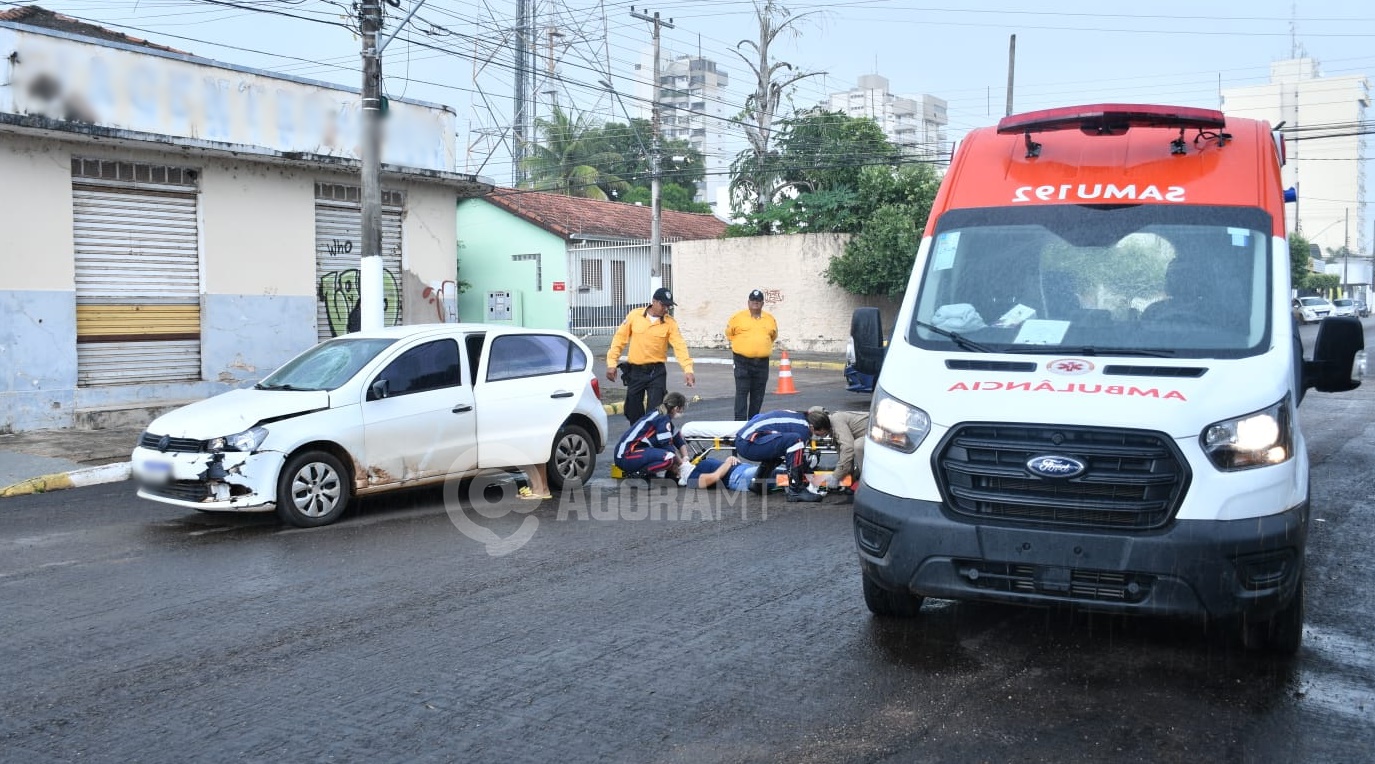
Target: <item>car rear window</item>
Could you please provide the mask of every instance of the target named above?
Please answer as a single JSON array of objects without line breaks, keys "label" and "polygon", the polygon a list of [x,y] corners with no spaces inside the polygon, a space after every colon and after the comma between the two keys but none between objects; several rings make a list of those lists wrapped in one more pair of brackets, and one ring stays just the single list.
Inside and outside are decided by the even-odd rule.
[{"label": "car rear window", "polygon": [[488,365],[487,382],[525,377],[581,371],[587,368],[587,356],[581,349],[566,338],[555,335],[519,334],[499,336],[493,340]]}]

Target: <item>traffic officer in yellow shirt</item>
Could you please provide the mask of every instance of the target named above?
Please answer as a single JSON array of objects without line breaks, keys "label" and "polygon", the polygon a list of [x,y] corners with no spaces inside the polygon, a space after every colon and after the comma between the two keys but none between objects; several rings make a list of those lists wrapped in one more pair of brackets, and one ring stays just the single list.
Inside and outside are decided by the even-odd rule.
[{"label": "traffic officer in yellow shirt", "polygon": [[624,370],[628,391],[623,413],[632,424],[642,418],[645,412],[659,407],[667,391],[666,374],[667,349],[671,345],[684,372],[686,387],[695,386],[693,361],[676,321],[667,311],[675,304],[671,290],[660,288],[654,292],[651,304],[643,309],[632,310],[614,333],[606,358],[606,379],[616,382],[621,351],[629,344]]},{"label": "traffic officer in yellow shirt", "polygon": [[764,293],[756,288],[748,294],[747,309],[736,312],[728,321],[725,332],[733,352],[735,387],[734,417],[736,421],[747,421],[760,413],[768,380],[770,356],[778,334],[776,321],[770,313],[763,311]]}]

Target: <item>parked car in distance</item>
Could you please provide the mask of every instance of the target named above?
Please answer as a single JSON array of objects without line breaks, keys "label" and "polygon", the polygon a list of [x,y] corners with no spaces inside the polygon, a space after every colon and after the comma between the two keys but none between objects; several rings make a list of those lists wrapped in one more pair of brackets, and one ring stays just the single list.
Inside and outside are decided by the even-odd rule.
[{"label": "parked car in distance", "polygon": [[1330,315],[1335,316],[1357,316],[1357,310],[1353,299],[1346,298],[1338,298],[1331,301],[1332,309]]},{"label": "parked car in distance", "polygon": [[176,409],[152,421],[132,453],[132,470],[142,498],[205,511],[277,512],[283,521],[306,528],[337,521],[355,496],[544,463],[552,489],[581,485],[590,478],[607,437],[607,418],[589,348],[567,332],[480,324],[429,324],[354,333],[324,341],[287,362],[250,389],[235,390]]},{"label": "parked car in distance", "polygon": [[1292,304],[1292,310],[1295,320],[1300,324],[1304,324],[1316,322],[1331,314],[1333,307],[1329,301],[1322,297],[1310,296],[1295,298]]},{"label": "parked car in distance", "polygon": [[1358,317],[1368,317],[1370,313],[1369,307],[1365,301],[1361,299],[1355,299],[1354,302]]}]

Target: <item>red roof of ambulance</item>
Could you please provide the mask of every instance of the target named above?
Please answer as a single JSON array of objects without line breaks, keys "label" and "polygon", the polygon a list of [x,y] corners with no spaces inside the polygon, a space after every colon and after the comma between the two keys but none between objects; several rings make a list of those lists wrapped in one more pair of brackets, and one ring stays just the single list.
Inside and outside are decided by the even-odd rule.
[{"label": "red roof of ambulance", "polygon": [[[1191,204],[1260,207],[1272,213],[1275,235],[1284,236],[1283,198],[1277,150],[1267,122],[1229,117],[1222,132],[1230,136],[1221,146],[1215,130],[1185,129],[1185,154],[1173,154],[1171,143],[1180,137],[1180,127],[1132,127],[1121,135],[1088,135],[1076,128],[1032,130],[1030,138],[1040,144],[1039,155],[1030,158],[1023,131],[1000,135],[993,126],[970,131],[959,147],[935,201],[926,232],[932,234],[937,218],[948,209],[1053,204]],[[1015,127],[1019,114],[1003,121]]]}]

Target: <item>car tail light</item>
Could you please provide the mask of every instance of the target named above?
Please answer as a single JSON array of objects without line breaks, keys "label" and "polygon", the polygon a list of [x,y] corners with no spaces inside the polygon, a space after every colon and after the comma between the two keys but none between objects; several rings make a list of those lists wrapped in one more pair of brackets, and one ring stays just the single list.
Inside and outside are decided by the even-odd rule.
[{"label": "car tail light", "polygon": [[593,376],[591,379],[591,386],[594,394],[599,401],[601,400],[601,394],[599,381],[597,377]]}]

